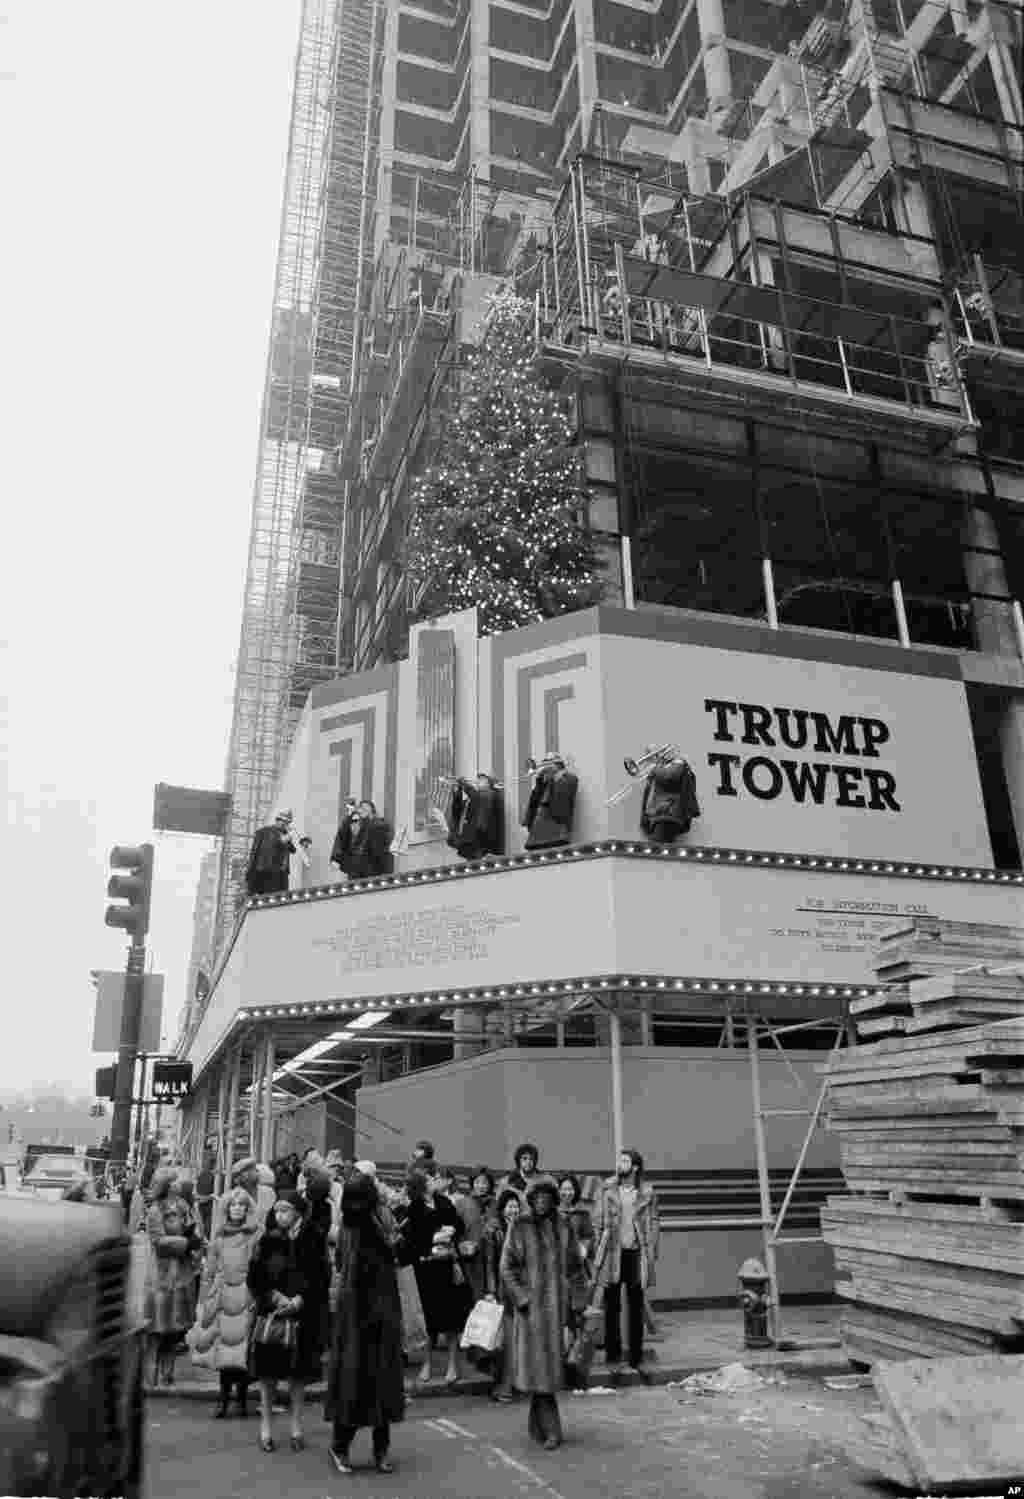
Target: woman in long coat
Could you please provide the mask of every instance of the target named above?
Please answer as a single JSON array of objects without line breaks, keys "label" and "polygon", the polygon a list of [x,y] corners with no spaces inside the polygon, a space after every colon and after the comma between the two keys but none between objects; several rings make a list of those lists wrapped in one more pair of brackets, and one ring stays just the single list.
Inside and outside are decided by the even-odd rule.
[{"label": "woman in long coat", "polygon": [[506,1238],[501,1261],[502,1282],[515,1308],[513,1335],[514,1347],[514,1381],[517,1388],[530,1396],[529,1434],[549,1451],[562,1443],[562,1430],[556,1395],[565,1383],[564,1337],[569,1318],[569,1275],[578,1255],[572,1225],[557,1213],[557,1184],[552,1177],[540,1176],[526,1187],[527,1210],[513,1223]]},{"label": "woman in long coat", "polygon": [[380,1203],[373,1179],[357,1175],[345,1186],[335,1256],[338,1284],[325,1416],[333,1422],[332,1460],[339,1473],[351,1473],[350,1447],[358,1427],[371,1427],[375,1467],[384,1474],[393,1471],[388,1457],[391,1425],[404,1417],[402,1318],[394,1249],[396,1234],[390,1212]]},{"label": "woman in long coat", "polygon": [[280,1379],[290,1383],[292,1451],[299,1451],[304,1445],[302,1418],[306,1383],[319,1377],[322,1362],[324,1311],[328,1290],[325,1234],[307,1218],[304,1199],[296,1192],[285,1190],[280,1193],[257,1244],[246,1277],[258,1317],[272,1312],[297,1320],[297,1342],[291,1350],[275,1344],[253,1344],[251,1372],[259,1382],[261,1410],[260,1444],[265,1453],[275,1449],[271,1431],[271,1414],[275,1386]]},{"label": "woman in long coat", "polygon": [[226,1417],[232,1388],[236,1393],[240,1415],[247,1416],[247,1360],[254,1302],[247,1283],[248,1270],[259,1231],[258,1207],[243,1188],[236,1188],[229,1194],[221,1225],[210,1242],[200,1295],[198,1317],[188,1339],[194,1365],[218,1370],[221,1396],[214,1414],[220,1418]]},{"label": "woman in long coat", "polygon": [[484,1264],[484,1295],[501,1302],[503,1307],[503,1327],[502,1346],[495,1359],[494,1372],[494,1383],[490,1392],[491,1398],[500,1403],[510,1403],[514,1398],[514,1323],[515,1307],[502,1281],[501,1262],[505,1241],[512,1225],[518,1218],[522,1210],[522,1197],[514,1188],[507,1187],[497,1195],[494,1217],[488,1223],[482,1244],[482,1256]]},{"label": "woman in long coat", "polygon": [[[450,1200],[436,1191],[436,1178],[417,1171],[410,1172],[407,1182],[408,1203],[401,1222],[401,1239],[398,1256],[400,1264],[413,1264],[430,1345],[418,1379],[425,1384],[432,1377],[430,1350],[443,1339],[447,1342],[448,1357],[446,1382],[453,1385],[458,1379],[458,1339],[470,1309],[470,1294],[459,1259],[457,1246],[464,1236],[464,1226]],[[448,1240],[446,1247],[439,1238],[440,1234]]]},{"label": "woman in long coat", "polygon": [[484,1254],[484,1240],[494,1221],[495,1180],[487,1167],[478,1167],[473,1176],[471,1193],[456,1206],[463,1225],[464,1235],[462,1246],[463,1267],[470,1287],[473,1303],[488,1295],[487,1276]]},{"label": "woman in long coat", "polygon": [[570,1330],[576,1331],[581,1327],[583,1313],[591,1299],[593,1280],[590,1267],[595,1243],[595,1232],[591,1212],[581,1200],[582,1188],[579,1180],[573,1173],[565,1173],[558,1179],[559,1213],[570,1223],[575,1235],[577,1247],[577,1262],[571,1269],[569,1286],[570,1306]]},{"label": "woman in long coat", "polygon": [[174,1193],[175,1173],[170,1169],[154,1172],[150,1189],[151,1200],[145,1218],[145,1230],[150,1244],[146,1280],[146,1315],[154,1357],[153,1383],[173,1384],[176,1348],[193,1322],[195,1306],[194,1287],[201,1245],[184,1201]]}]

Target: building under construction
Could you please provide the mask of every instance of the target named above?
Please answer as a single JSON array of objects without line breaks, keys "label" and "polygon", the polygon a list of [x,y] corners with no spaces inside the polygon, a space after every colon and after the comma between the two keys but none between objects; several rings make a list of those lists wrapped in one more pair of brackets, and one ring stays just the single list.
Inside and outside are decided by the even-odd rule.
[{"label": "building under construction", "polygon": [[411,600],[399,565],[412,476],[432,456],[489,291],[511,279],[534,304],[536,345],[548,377],[574,399],[591,522],[605,556],[610,598],[633,608],[656,605],[952,650],[966,661],[978,753],[1000,862],[1019,863],[1024,798],[1005,768],[1024,745],[1019,687],[1024,586],[1024,115],[1021,99],[1021,9],[1010,0],[661,0],[551,0],[546,4],[491,0],[304,0],[228,773],[234,809],[220,874],[218,936],[230,929],[250,835],[269,807],[302,706],[314,684],[400,658],[407,646]]},{"label": "building under construction", "polygon": [[[662,1295],[733,1296],[735,1269],[764,1230],[767,1256],[790,1203],[813,1229],[823,1194],[837,1187],[835,1150],[805,1131],[825,1049],[843,1046],[855,1002],[873,1002],[875,945],[904,921],[1019,925],[1024,839],[1024,168],[1020,7],[988,0],[775,4],[765,0],[358,0],[343,10],[306,0],[230,771],[236,817],[221,878],[221,936],[252,829],[279,795],[313,845],[289,891],[247,901],[179,1045],[196,1069],[181,1138],[194,1159],[212,1142],[223,1175],[240,1156],[327,1145],[398,1163],[424,1133],[449,1163],[508,1161],[516,1138],[537,1137],[549,1164],[600,1173],[625,1139],[639,1142],[673,1202]],[[528,303],[538,365],[575,411],[582,489],[609,583],[606,604],[482,639],[471,613],[419,622],[400,563],[414,477],[437,451],[491,292],[511,281]],[[617,785],[646,742],[686,754],[701,812],[671,847],[638,834],[639,782]],[[482,768],[505,785],[507,843],[502,856],[458,863],[435,816],[452,776]],[[372,798],[398,830],[392,873],[340,884],[328,858],[347,797]],[[572,761],[578,787],[569,845],[527,845],[528,765],[549,750]],[[785,1290],[802,1294],[831,1288],[829,1255],[800,1235]]]}]

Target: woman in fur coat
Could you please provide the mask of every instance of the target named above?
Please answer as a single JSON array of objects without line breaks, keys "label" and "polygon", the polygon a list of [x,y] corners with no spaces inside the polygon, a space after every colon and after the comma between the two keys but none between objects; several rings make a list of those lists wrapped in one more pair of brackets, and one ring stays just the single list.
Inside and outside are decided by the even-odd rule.
[{"label": "woman in fur coat", "polygon": [[514,1351],[514,1381],[517,1388],[530,1396],[529,1434],[549,1451],[561,1446],[562,1430],[556,1395],[565,1383],[564,1339],[570,1316],[569,1277],[578,1257],[574,1231],[568,1220],[559,1216],[557,1183],[549,1176],[539,1176],[526,1189],[527,1210],[511,1226],[502,1252],[501,1271],[504,1287],[515,1308],[513,1333]]},{"label": "woman in fur coat", "polygon": [[154,1359],[153,1383],[173,1384],[175,1355],[178,1344],[192,1324],[195,1306],[195,1282],[202,1245],[185,1203],[174,1191],[175,1172],[168,1169],[154,1172],[150,1189],[150,1201],[145,1220],[145,1230],[150,1244],[146,1280],[146,1314]]},{"label": "woman in fur coat", "polygon": [[253,1299],[247,1284],[248,1269],[259,1232],[257,1205],[243,1188],[235,1188],[229,1195],[221,1227],[211,1240],[200,1295],[198,1317],[188,1339],[194,1365],[218,1370],[220,1383],[220,1398],[214,1415],[219,1418],[226,1417],[231,1393],[235,1389],[240,1415],[247,1415],[248,1349],[253,1313]]},{"label": "woman in fur coat", "polygon": [[358,1427],[366,1426],[372,1429],[374,1463],[379,1473],[393,1471],[388,1456],[391,1424],[403,1418],[405,1405],[402,1346],[402,1317],[394,1250],[396,1235],[390,1213],[380,1203],[373,1178],[356,1174],[346,1186],[342,1202],[335,1261],[338,1283],[325,1418],[333,1422],[332,1461],[341,1474],[351,1473],[350,1447]]}]

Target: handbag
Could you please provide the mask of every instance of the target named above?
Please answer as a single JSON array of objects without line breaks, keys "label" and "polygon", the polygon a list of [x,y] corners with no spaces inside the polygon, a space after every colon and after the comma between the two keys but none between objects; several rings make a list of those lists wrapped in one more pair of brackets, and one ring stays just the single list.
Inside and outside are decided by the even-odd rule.
[{"label": "handbag", "polygon": [[290,1316],[282,1315],[275,1309],[269,1313],[257,1316],[253,1322],[252,1339],[253,1345],[278,1347],[287,1350],[293,1351],[297,1348],[298,1329],[296,1319]]},{"label": "handbag", "polygon": [[460,1338],[460,1347],[465,1350],[472,1348],[488,1354],[496,1353],[502,1346],[504,1321],[503,1306],[498,1302],[481,1299],[475,1303],[468,1317]]}]

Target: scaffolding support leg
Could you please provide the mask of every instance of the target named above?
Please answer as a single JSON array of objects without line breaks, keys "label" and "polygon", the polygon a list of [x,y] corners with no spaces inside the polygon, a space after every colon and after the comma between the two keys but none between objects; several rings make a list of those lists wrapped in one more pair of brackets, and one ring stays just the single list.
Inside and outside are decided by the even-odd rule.
[{"label": "scaffolding support leg", "polygon": [[218,1088],[217,1117],[217,1144],[215,1186],[217,1196],[222,1195],[226,1189],[227,1183],[224,1175],[226,1152],[226,1112],[227,1108],[229,1064],[226,1060],[221,1066]]},{"label": "scaffolding support leg", "polygon": [[613,1144],[616,1162],[623,1148],[622,1073],[621,1028],[620,1017],[616,1008],[610,1008],[609,1013],[610,1047],[611,1057],[612,1119]]},{"label": "scaffolding support leg", "polygon": [[229,1096],[226,1123],[226,1146],[224,1163],[225,1191],[230,1185],[235,1153],[240,1087],[240,1080],[242,1056],[242,1048],[240,1043],[233,1051],[230,1062],[230,1073]]},{"label": "scaffolding support leg", "polygon": [[756,1017],[747,1016],[747,1037],[750,1062],[754,1129],[765,1267],[768,1275],[772,1317],[772,1338],[777,1345],[781,1334],[780,1298],[778,1283],[769,1174],[762,1102],[759,1062],[759,1027]]},{"label": "scaffolding support leg", "polygon": [[275,1062],[275,1044],[272,1032],[266,1037],[265,1050],[264,1094],[260,1151],[261,1162],[270,1163],[273,1151],[274,1118],[273,1113],[273,1086]]}]

